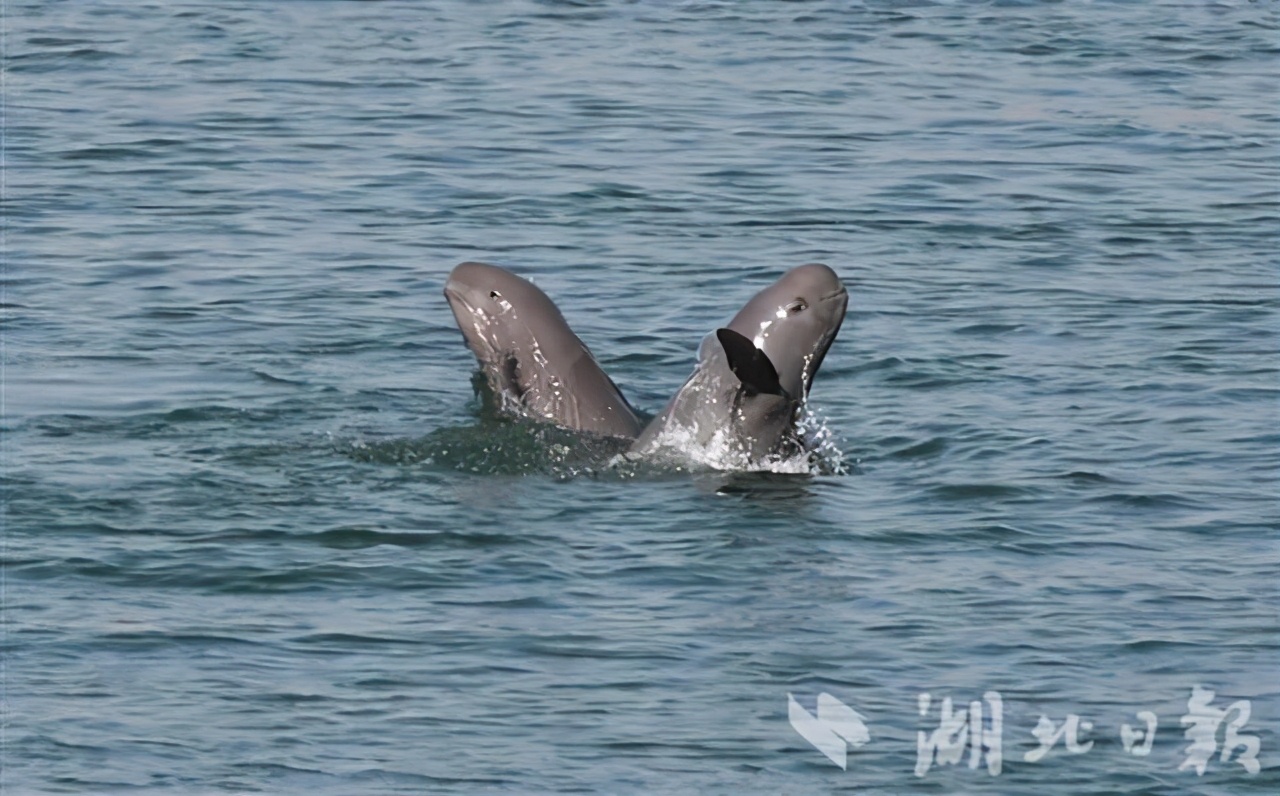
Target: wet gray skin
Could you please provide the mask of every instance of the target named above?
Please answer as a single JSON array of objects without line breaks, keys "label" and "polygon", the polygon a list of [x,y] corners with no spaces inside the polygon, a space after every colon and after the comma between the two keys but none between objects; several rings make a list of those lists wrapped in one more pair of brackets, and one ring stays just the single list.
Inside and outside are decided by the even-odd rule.
[{"label": "wet gray skin", "polygon": [[454,268],[443,290],[466,342],[478,360],[482,374],[502,410],[550,422],[564,428],[615,437],[635,438],[642,428],[639,418],[610,378],[602,370],[584,343],[574,334],[553,301],[532,283],[500,267],[469,261]]},{"label": "wet gray skin", "polygon": [[849,295],[836,273],[825,264],[807,264],[791,270],[772,285],[757,293],[727,325],[703,339],[692,375],[634,443],[630,452],[642,455],[653,454],[673,444],[711,446],[718,431],[738,453],[755,463],[772,456],[788,457],[804,450],[797,426],[814,377],[845,316]]}]

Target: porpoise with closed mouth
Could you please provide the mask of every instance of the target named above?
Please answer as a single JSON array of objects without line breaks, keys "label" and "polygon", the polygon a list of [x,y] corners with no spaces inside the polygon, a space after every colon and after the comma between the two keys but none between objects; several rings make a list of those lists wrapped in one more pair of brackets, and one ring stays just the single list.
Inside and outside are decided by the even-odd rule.
[{"label": "porpoise with closed mouth", "polygon": [[486,383],[499,402],[499,409],[574,430],[605,436],[635,439],[644,425],[615,384],[602,369],[584,343],[575,335],[550,297],[532,283],[500,267],[476,262],[458,264],[449,277],[443,291],[467,344],[476,357]]},{"label": "porpoise with closed mouth", "polygon": [[721,454],[727,451],[731,468],[756,468],[803,453],[805,444],[797,427],[814,378],[845,317],[849,294],[836,273],[824,264],[808,264],[794,268],[752,298],[726,325],[703,338],[693,373],[657,417],[651,421],[631,447],[628,458],[667,455],[698,461],[725,461]]}]

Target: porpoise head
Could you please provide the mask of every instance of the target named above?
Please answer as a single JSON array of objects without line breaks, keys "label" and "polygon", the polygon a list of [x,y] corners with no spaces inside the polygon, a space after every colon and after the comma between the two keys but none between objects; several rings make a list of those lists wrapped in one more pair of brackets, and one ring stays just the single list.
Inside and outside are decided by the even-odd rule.
[{"label": "porpoise head", "polygon": [[465,262],[452,270],[444,289],[444,294],[468,345],[479,360],[487,362],[507,356],[514,350],[568,349],[579,344],[556,306],[544,292],[528,281],[502,268],[478,262]]},{"label": "porpoise head", "polygon": [[681,456],[722,469],[756,469],[794,459],[807,448],[798,426],[812,381],[843,321],[849,296],[835,272],[825,265],[810,264],[794,268],[752,298],[727,324],[702,340],[694,372],[632,446],[631,454],[648,455],[671,449]]},{"label": "porpoise head", "polygon": [[[848,292],[831,267],[821,264],[807,264],[792,269],[770,286],[756,294],[717,335],[728,355],[731,367],[747,386],[769,392],[779,388],[791,399],[802,402],[806,399],[813,380],[844,319],[848,301]],[[770,383],[769,365],[773,368],[774,385]],[[747,340],[757,353],[746,348]]]},{"label": "porpoise head", "polygon": [[575,335],[552,300],[534,284],[498,266],[468,261],[454,268],[443,291],[467,344],[476,357],[491,390],[500,401],[511,402],[536,416],[570,429],[630,438],[639,433],[640,421],[612,380],[605,374],[583,342]]}]

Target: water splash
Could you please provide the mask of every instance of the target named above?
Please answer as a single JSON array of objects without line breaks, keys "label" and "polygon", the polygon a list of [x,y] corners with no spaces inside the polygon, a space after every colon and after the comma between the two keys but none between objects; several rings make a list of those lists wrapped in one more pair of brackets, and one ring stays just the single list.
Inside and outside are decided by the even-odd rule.
[{"label": "water splash", "polygon": [[826,416],[815,411],[807,404],[802,409],[800,420],[797,425],[811,464],[811,473],[815,475],[848,475],[851,471],[845,460],[845,455],[839,445],[838,437],[829,424]]},{"label": "water splash", "polygon": [[716,429],[708,441],[703,441],[697,427],[675,423],[669,424],[655,440],[653,452],[642,455],[628,452],[615,457],[608,465],[609,469],[624,477],[634,477],[643,473],[698,472],[751,472],[796,475],[844,475],[849,472],[836,439],[825,418],[805,408],[797,425],[799,444],[794,451],[786,451],[759,458],[752,457],[741,440],[725,429]]}]

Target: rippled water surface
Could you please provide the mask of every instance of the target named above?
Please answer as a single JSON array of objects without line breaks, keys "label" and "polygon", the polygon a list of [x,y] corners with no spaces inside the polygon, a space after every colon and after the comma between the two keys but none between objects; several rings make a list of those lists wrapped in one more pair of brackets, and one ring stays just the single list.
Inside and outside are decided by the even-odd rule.
[{"label": "rippled water surface", "polygon": [[[1275,793],[1280,782],[1280,422],[1277,6],[1273,3],[509,2],[7,2],[5,16],[3,704],[0,787],[6,793],[1057,793]],[[544,287],[637,407],[655,413],[689,373],[699,339],[791,265],[829,262],[850,285],[850,312],[811,394],[843,475],[612,472],[569,434],[486,419],[472,396],[472,362],[440,292],[447,271],[467,258],[506,264]],[[823,692],[858,711],[867,730],[841,770],[790,725],[788,693],[810,713]],[[942,699],[984,715],[955,733],[956,765],[916,743],[942,728]],[[1198,775],[1190,749],[1198,727],[1214,755]],[[1146,731],[1144,710],[1158,723],[1149,754],[1120,725]],[[1195,685],[1215,692],[1209,707],[1191,710]]]}]

